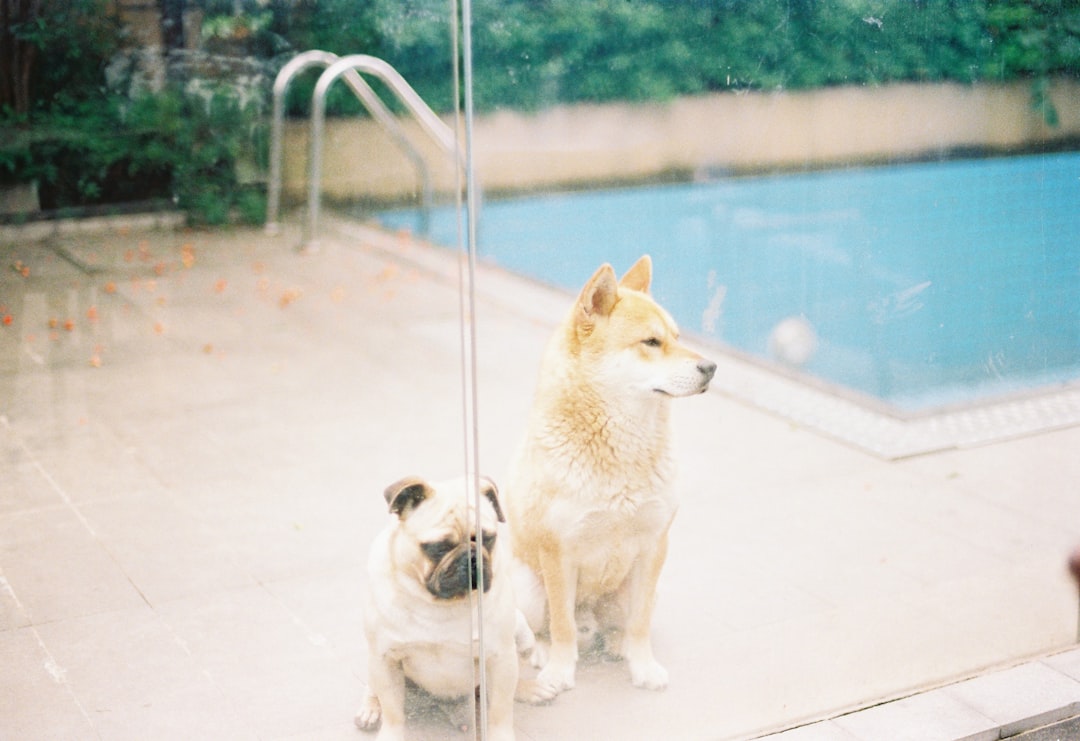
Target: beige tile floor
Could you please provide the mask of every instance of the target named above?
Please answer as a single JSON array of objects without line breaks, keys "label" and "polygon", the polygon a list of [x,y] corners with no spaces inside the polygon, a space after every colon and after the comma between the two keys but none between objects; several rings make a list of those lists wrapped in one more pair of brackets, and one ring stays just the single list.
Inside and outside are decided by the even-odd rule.
[{"label": "beige tile floor", "polygon": [[[332,220],[319,255],[295,254],[296,233],[270,239],[257,230],[190,231],[106,223],[61,233],[7,230],[0,240],[0,350],[0,739],[365,739],[351,718],[364,687],[366,652],[360,633],[362,569],[368,543],[385,518],[381,490],[402,475],[454,476],[463,466],[456,258],[450,253]],[[579,670],[578,687],[549,706],[517,708],[519,739],[720,739],[753,737],[948,683],[1071,646],[1076,639],[1077,595],[1064,570],[1065,555],[1080,537],[1080,427],[889,462],[717,391],[676,403],[674,416],[682,502],[654,625],[655,645],[673,680],[663,694],[634,690],[620,664],[588,663]],[[484,266],[478,279],[480,467],[498,480],[522,428],[543,343],[570,298]],[[419,699],[414,737],[464,739]]]}]

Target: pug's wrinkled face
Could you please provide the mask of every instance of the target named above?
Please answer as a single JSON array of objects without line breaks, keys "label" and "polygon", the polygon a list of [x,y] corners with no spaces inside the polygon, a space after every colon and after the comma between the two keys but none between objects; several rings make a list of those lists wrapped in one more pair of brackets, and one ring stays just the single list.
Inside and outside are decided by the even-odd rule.
[{"label": "pug's wrinkled face", "polygon": [[498,500],[496,486],[488,479],[480,479],[480,527],[477,533],[477,513],[464,479],[435,485],[416,477],[410,477],[397,482],[386,489],[385,494],[391,513],[397,515],[399,523],[393,537],[392,554],[395,570],[409,575],[425,587],[429,594],[439,600],[459,599],[482,587],[485,592],[490,588],[493,576],[492,564],[497,538],[497,523],[505,521]]}]

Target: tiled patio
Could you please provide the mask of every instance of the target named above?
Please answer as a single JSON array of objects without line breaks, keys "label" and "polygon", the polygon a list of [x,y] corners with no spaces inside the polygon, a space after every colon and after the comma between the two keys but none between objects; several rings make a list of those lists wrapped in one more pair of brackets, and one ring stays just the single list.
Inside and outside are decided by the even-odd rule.
[{"label": "tiled patio", "polygon": [[[331,219],[319,255],[298,255],[295,232],[268,238],[258,230],[192,231],[139,223],[5,231],[0,244],[0,739],[365,739],[351,721],[364,687],[366,652],[360,631],[362,568],[368,543],[384,520],[383,486],[407,474],[446,477],[463,469],[456,258],[410,239]],[[889,461],[756,406],[722,383],[704,397],[676,401],[674,413],[682,502],[654,626],[656,650],[673,678],[663,694],[635,690],[621,664],[589,663],[579,670],[578,687],[546,707],[517,706],[518,739],[746,739],[813,721],[783,739],[988,738],[1075,713],[1080,684],[1076,641],[1078,595],[1063,566],[1080,534],[1080,426]],[[521,432],[543,343],[571,298],[486,266],[478,275],[481,469],[499,481]],[[415,739],[465,738],[439,715],[415,718]],[[1013,709],[991,698],[1025,693],[1046,711]],[[740,374],[756,372],[725,358]]]}]

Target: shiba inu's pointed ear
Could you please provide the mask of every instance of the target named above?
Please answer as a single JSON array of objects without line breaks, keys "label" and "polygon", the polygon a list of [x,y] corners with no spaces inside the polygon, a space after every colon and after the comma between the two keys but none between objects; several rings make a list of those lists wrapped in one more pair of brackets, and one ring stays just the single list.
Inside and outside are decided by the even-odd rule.
[{"label": "shiba inu's pointed ear", "polygon": [[612,265],[604,263],[586,284],[579,297],[579,307],[582,319],[590,320],[597,316],[608,316],[616,303],[618,286]]},{"label": "shiba inu's pointed ear", "polygon": [[413,476],[402,479],[392,484],[385,489],[384,493],[390,512],[402,519],[434,493],[433,488],[421,478]]},{"label": "shiba inu's pointed ear", "polygon": [[494,482],[485,476],[480,479],[480,493],[484,496],[491,502],[497,518],[498,522],[507,522],[498,498],[498,491]]},{"label": "shiba inu's pointed ear", "polygon": [[651,282],[652,269],[651,258],[647,253],[641,257],[625,274],[620,281],[619,285],[626,288],[643,292],[648,293]]}]

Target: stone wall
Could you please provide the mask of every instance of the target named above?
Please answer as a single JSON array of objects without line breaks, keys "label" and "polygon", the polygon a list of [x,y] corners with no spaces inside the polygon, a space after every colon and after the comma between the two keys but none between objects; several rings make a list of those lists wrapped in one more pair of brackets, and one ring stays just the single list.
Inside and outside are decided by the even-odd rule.
[{"label": "stone wall", "polygon": [[[475,117],[475,163],[480,182],[486,194],[679,177],[707,176],[724,172],[752,172],[938,156],[959,150],[1007,151],[1080,140],[1080,81],[1058,79],[1051,90],[1060,125],[1050,128],[1033,108],[1029,84],[963,86],[954,84],[835,88],[809,92],[720,94],[680,99],[666,104],[623,104],[562,106],[536,113],[501,112]],[[327,122],[323,168],[323,191],[329,199],[390,201],[409,197],[418,190],[417,173],[371,120],[341,120]],[[292,121],[286,129],[284,174],[286,196],[293,201],[305,198],[308,123]],[[453,189],[453,171],[417,127],[406,125],[412,139],[427,153],[438,188]]]}]

